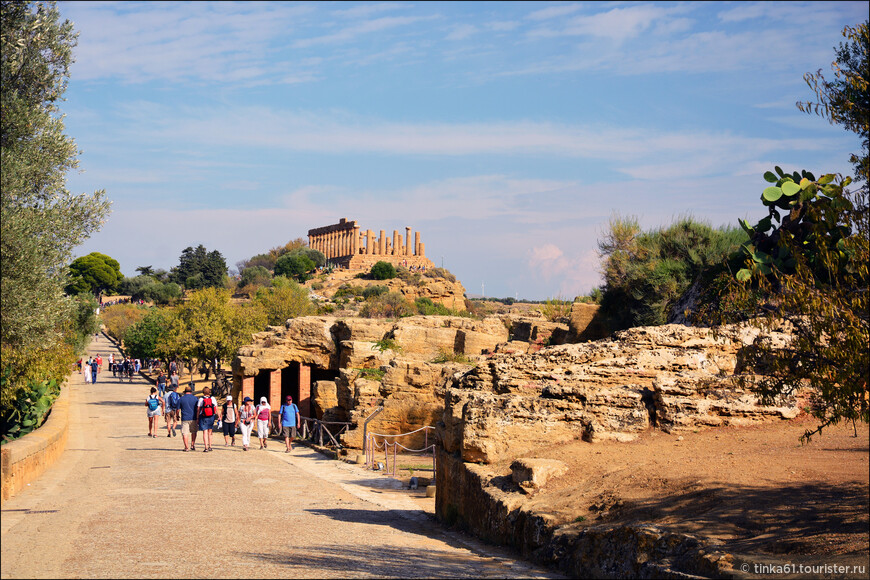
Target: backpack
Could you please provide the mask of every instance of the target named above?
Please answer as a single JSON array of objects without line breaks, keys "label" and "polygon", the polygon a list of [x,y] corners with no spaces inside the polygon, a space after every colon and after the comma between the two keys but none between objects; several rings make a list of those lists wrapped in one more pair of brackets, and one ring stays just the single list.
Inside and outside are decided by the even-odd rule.
[{"label": "backpack", "polygon": [[157,410],[159,406],[159,401],[157,398],[149,396],[149,398],[147,402],[149,411],[153,411],[152,412]]},{"label": "backpack", "polygon": [[214,408],[214,404],[211,397],[204,397],[202,407],[202,415],[206,417],[210,417],[214,416],[215,412]]},{"label": "backpack", "polygon": [[179,407],[179,401],[180,397],[175,391],[171,391],[168,397],[169,405],[172,410],[177,410]]}]

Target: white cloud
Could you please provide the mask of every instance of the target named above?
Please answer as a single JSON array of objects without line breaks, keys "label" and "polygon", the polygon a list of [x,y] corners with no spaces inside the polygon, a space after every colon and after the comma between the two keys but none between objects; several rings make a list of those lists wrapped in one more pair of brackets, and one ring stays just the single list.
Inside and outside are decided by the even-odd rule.
[{"label": "white cloud", "polygon": [[464,40],[474,35],[479,30],[476,26],[468,24],[460,24],[452,27],[452,31],[447,35],[446,39],[451,41]]},{"label": "white cloud", "polygon": [[[252,107],[181,109],[170,111],[143,104],[130,107],[131,120],[124,124],[129,133],[160,143],[170,142],[194,150],[216,146],[277,149],[327,154],[368,153],[400,155],[438,155],[442,156],[493,155],[551,156],[608,161],[628,175],[641,179],[700,176],[727,172],[731,167],[782,150],[786,145],[780,140],[713,131],[673,132],[647,129],[629,129],[611,126],[573,125],[527,121],[480,123],[402,123],[360,117],[334,111],[329,113],[298,112]],[[835,145],[830,139],[807,138],[788,140],[788,150],[822,151]]]},{"label": "white cloud", "polygon": [[301,39],[294,42],[294,46],[300,48],[307,48],[315,46],[347,43],[355,40],[361,36],[400,27],[405,27],[425,20],[429,20],[433,17],[406,16],[408,17],[383,17],[365,21],[343,28],[336,32],[319,36]]},{"label": "white cloud", "polygon": [[358,18],[365,17],[384,12],[414,7],[411,4],[388,2],[386,3],[370,3],[357,5],[347,9],[333,11],[332,14],[344,18]]},{"label": "white cloud", "polygon": [[534,11],[526,16],[527,19],[537,21],[550,19],[568,15],[580,10],[581,6],[578,4],[567,4],[569,5],[554,6]]}]

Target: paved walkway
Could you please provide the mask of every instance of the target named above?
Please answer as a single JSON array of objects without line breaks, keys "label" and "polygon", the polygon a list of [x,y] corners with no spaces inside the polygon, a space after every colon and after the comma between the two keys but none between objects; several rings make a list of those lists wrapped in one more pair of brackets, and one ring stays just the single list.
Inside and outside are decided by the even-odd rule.
[{"label": "paved walkway", "polygon": [[[301,445],[291,454],[282,453],[283,443],[275,440],[268,450],[242,451],[240,446],[225,448],[221,434],[214,437],[214,453],[182,453],[181,436],[148,438],[145,400],[151,385],[141,378],[122,382],[104,370],[96,384],[86,384],[78,374],[70,382],[70,435],[66,453],[38,480],[2,506],[2,578],[161,577],[189,578],[232,577],[277,578],[394,577],[559,577],[458,533],[446,531],[421,509],[422,493],[389,489],[391,481],[355,465],[329,460]],[[102,335],[89,346],[89,354],[118,352]]]}]

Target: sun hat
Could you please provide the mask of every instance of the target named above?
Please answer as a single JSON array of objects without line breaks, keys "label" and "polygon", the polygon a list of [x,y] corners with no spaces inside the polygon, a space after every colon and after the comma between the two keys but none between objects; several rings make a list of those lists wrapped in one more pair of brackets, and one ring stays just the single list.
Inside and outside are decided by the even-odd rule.
[{"label": "sun hat", "polygon": [[233,399],[232,395],[227,395],[226,398],[227,401],[232,401]]},{"label": "sun hat", "polygon": [[252,399],[250,397],[246,396],[243,400],[244,403],[251,402],[252,402]]}]

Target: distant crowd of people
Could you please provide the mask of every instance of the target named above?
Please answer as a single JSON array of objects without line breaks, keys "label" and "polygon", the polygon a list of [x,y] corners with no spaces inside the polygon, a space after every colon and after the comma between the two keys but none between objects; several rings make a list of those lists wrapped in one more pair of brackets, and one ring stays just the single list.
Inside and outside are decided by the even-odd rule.
[{"label": "distant crowd of people", "polygon": [[[177,436],[179,422],[184,452],[195,452],[198,433],[202,433],[201,445],[204,453],[212,451],[212,435],[215,430],[222,432],[226,446],[235,446],[237,433],[241,432],[243,451],[249,450],[251,434],[256,426],[260,449],[266,449],[268,437],[273,425],[272,409],[266,397],[261,397],[259,405],[254,406],[251,397],[245,396],[240,407],[234,401],[232,395],[227,395],[224,402],[218,408],[218,400],[212,396],[210,387],[204,387],[201,398],[193,395],[192,383],[185,386],[183,396],[177,393],[178,386],[177,381],[167,385],[164,378],[162,385],[166,391],[161,390],[162,370],[157,383],[146,400],[149,429],[148,436],[156,439],[159,428],[159,417],[164,416],[168,438]],[[298,408],[293,402],[292,397],[288,395],[279,410],[275,425],[280,428],[285,441],[286,453],[292,452],[292,443],[301,427],[301,418]]]}]

